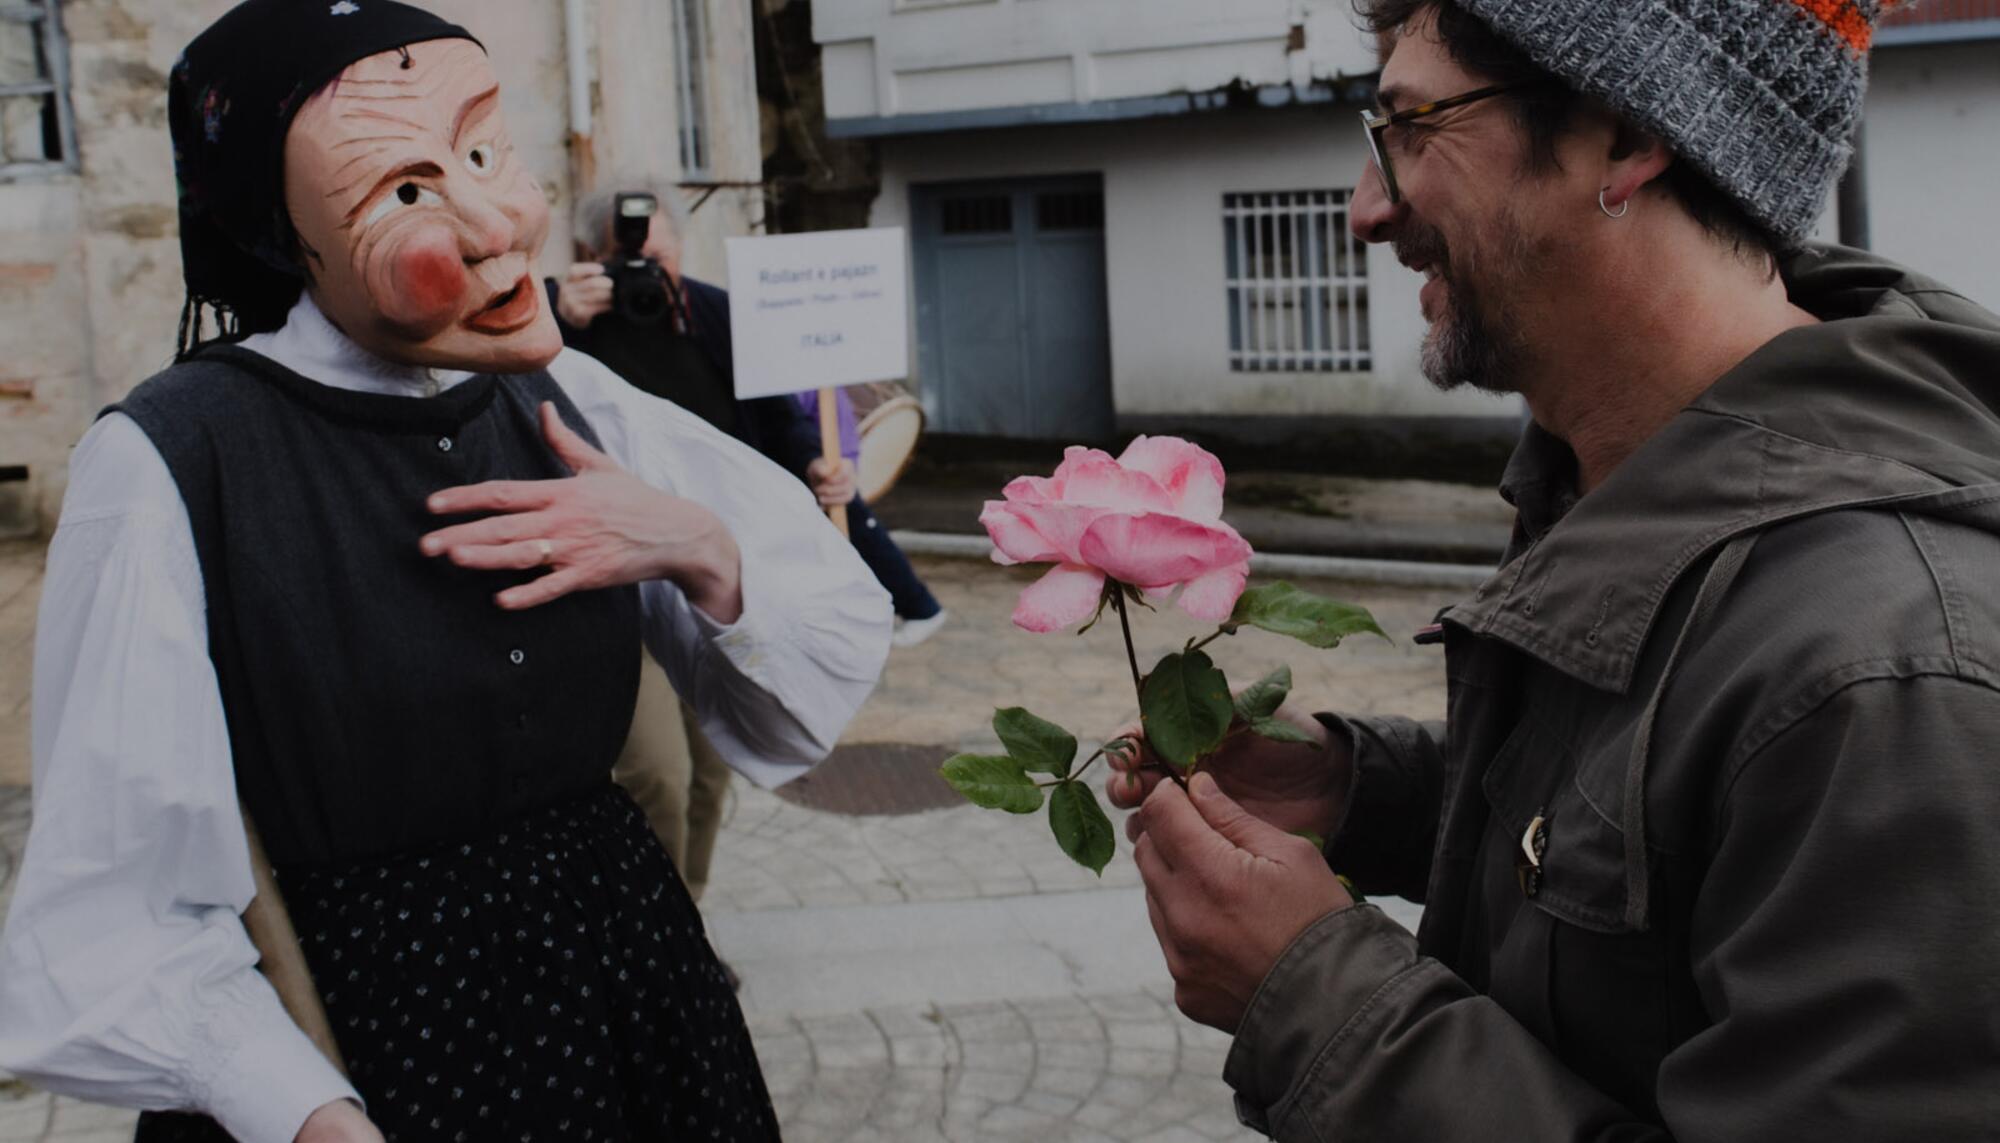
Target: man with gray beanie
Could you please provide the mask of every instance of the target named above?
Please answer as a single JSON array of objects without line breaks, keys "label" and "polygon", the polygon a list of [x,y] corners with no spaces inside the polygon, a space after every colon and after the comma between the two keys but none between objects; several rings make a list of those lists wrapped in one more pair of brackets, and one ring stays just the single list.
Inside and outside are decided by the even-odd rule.
[{"label": "man with gray beanie", "polygon": [[[1154,925],[1187,1015],[1236,1034],[1225,1072],[1245,1121],[1281,1139],[1733,1141],[2000,1138],[2000,546],[2000,321],[1947,287],[1867,255],[1805,241],[1847,159],[1878,2],[1841,0],[1355,0],[1384,51],[1377,109],[1361,115],[1373,157],[1354,192],[1352,228],[1424,275],[1425,367],[1433,382],[1522,394],[1534,417],[1501,486],[1519,518],[1499,573],[1415,639],[1444,647],[1449,688],[1447,720],[1294,714],[1317,748],[1246,736],[1183,789],[1139,756],[1121,761],[1109,793],[1126,806]],[[1426,906],[1414,937],[1350,890],[1406,896]]]}]

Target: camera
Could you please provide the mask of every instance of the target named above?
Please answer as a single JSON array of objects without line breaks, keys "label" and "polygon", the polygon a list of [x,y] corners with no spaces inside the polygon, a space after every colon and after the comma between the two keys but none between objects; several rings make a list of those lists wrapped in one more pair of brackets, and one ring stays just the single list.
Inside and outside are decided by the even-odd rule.
[{"label": "camera", "polygon": [[629,321],[648,324],[660,321],[673,309],[672,285],[660,264],[641,253],[649,237],[652,220],[659,210],[657,198],[649,193],[621,193],[615,196],[613,227],[614,252],[606,264],[606,273],[613,282],[613,310]]}]

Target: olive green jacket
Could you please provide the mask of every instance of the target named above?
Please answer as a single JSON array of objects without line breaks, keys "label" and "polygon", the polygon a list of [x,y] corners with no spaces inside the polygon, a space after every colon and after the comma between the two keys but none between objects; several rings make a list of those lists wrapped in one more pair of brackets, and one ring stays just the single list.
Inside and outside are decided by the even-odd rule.
[{"label": "olive green jacket", "polygon": [[1367,891],[1403,895],[1427,906],[1416,939],[1368,905],[1324,917],[1295,941],[1254,997],[1225,1069],[1245,1121],[1285,1140],[1919,1140],[2000,1140],[2000,321],[1944,287],[1852,251],[1815,247],[1785,270],[1793,301],[1828,321],[1782,334],[1724,377],[1584,498],[1573,495],[1574,458],[1558,440],[1531,428],[1502,486],[1520,518],[1500,573],[1440,619],[1450,688],[1446,723],[1363,717],[1340,722],[1356,746],[1357,786],[1327,858]]}]

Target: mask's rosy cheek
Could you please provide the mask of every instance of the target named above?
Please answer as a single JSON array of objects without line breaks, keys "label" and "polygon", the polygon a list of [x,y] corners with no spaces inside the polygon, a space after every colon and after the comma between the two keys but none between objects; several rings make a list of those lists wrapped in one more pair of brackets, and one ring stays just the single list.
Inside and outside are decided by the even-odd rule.
[{"label": "mask's rosy cheek", "polygon": [[381,298],[383,315],[396,325],[425,337],[441,332],[457,321],[469,286],[457,239],[446,227],[426,227],[384,252],[387,259],[386,290]]}]

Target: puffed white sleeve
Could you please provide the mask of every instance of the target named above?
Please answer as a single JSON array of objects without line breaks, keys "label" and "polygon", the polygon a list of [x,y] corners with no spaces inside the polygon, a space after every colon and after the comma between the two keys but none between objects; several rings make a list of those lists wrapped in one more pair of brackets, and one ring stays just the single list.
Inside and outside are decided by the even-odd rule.
[{"label": "puffed white sleeve", "polygon": [[207,652],[204,595],[188,517],[164,461],[137,424],[115,413],[97,423],[76,450],[62,518],[49,550],[36,636],[33,682],[33,821],[16,889],[0,941],[0,1066],[55,1092],[133,1108],[202,1110],[245,1143],[289,1143],[315,1107],[357,1095],[290,1019],[263,975],[240,917],[254,891],[219,689]]},{"label": "puffed white sleeve", "polygon": [[888,596],[847,540],[832,526],[805,485],[765,457],[671,402],[643,393],[588,356],[567,349],[549,369],[617,462],[651,485],[706,506],[727,524],[741,551],[744,612],[735,623],[723,626],[698,610],[671,583],[656,581],[640,585],[646,646],[695,713],[705,734],[733,769],[767,789],[796,777],[824,758],[872,690],[887,658],[894,614]]}]

